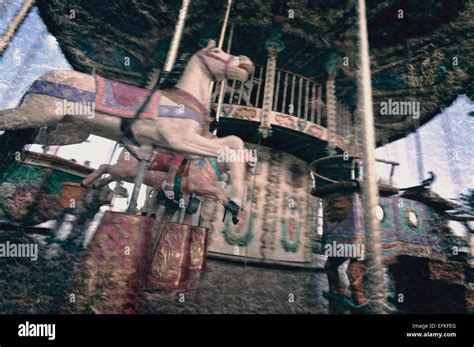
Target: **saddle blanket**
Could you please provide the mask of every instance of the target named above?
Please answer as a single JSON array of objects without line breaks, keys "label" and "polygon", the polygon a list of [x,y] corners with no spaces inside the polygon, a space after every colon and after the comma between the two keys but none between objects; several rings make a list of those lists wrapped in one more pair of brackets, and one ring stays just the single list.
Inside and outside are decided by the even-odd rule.
[{"label": "saddle blanket", "polygon": [[179,177],[188,177],[189,175],[190,166],[188,165],[188,161],[183,158],[180,154],[163,151],[157,151],[153,157],[151,161],[149,166],[149,170],[161,172],[168,172],[171,164],[179,165],[180,167],[176,176]]},{"label": "saddle blanket", "polygon": [[[100,76],[96,76],[96,84],[97,86],[95,102],[96,110],[126,118],[132,118],[136,113],[145,101],[150,91],[145,89],[112,80],[107,79]],[[155,91],[141,114],[141,118],[154,118],[158,107],[160,93],[159,91]]]},{"label": "saddle blanket", "polygon": [[[108,79],[96,75],[96,93],[83,90],[68,85],[46,80],[37,80],[33,82],[27,92],[51,96],[63,99],[75,103],[95,103],[95,110],[123,118],[133,118],[147,97],[150,92],[146,89],[126,84],[121,82]],[[208,121],[208,115],[197,111],[195,108],[185,104],[186,98],[183,91],[176,89],[177,90],[155,91],[141,113],[139,117],[143,119],[152,119],[156,117],[162,117],[188,119],[192,119],[199,122]],[[179,103],[172,101],[179,100]]]}]

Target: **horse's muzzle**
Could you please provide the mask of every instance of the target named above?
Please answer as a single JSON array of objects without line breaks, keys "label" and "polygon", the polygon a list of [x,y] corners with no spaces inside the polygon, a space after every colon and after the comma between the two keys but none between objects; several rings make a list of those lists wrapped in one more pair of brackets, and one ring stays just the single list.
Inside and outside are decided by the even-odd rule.
[{"label": "horse's muzzle", "polygon": [[239,56],[239,63],[238,67],[243,69],[250,75],[254,72],[255,68],[255,67],[252,61],[248,57],[244,56]]}]

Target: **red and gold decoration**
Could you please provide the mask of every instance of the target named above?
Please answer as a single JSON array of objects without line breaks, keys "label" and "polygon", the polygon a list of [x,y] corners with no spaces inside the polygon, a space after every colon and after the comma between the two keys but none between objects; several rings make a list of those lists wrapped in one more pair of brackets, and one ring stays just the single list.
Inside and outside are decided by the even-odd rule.
[{"label": "red and gold decoration", "polygon": [[148,278],[148,288],[151,290],[162,290],[166,291],[179,290],[187,290],[196,287],[200,271],[204,270],[207,252],[207,247],[208,229],[200,227],[194,227],[190,225],[173,223],[167,223],[163,230],[155,253],[152,260],[151,269]]},{"label": "red and gold decoration", "polygon": [[[312,215],[313,198],[309,193],[311,189],[311,181],[309,177],[309,170],[306,162],[290,154],[260,145],[258,155],[258,163],[256,172],[247,171],[247,199],[240,223],[234,226],[230,221],[222,222],[222,209],[216,201],[206,201],[203,213],[203,224],[211,230],[209,242],[209,251],[217,256],[221,254],[225,256],[246,257],[256,261],[309,263],[311,259],[311,234],[315,231]],[[255,149],[253,145],[247,144],[248,148]]]},{"label": "red and gold decoration", "polygon": [[146,275],[152,250],[152,233],[155,220],[151,217],[128,215],[124,213],[107,211],[79,267],[74,276],[62,308],[62,312],[69,313],[125,314],[136,313],[140,311],[145,284]]}]

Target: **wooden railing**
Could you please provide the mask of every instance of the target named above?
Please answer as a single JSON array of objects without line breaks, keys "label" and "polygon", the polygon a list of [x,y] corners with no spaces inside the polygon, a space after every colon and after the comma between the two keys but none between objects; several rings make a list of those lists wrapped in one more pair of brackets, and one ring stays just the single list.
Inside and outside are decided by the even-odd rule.
[{"label": "wooden railing", "polygon": [[[289,115],[315,123],[323,126],[327,126],[326,108],[325,99],[325,86],[307,77],[281,69],[277,69],[275,77],[274,96],[272,108],[273,111]],[[232,80],[227,80],[216,84],[213,90],[212,99],[212,103],[217,103],[221,83],[225,83],[223,104],[228,104],[249,106],[259,108],[263,107],[265,75],[265,67],[257,65],[253,73],[247,81],[243,82]],[[336,122],[336,133],[342,136],[348,135],[353,130],[353,118],[347,107],[341,103],[337,103],[336,107],[337,111]]]},{"label": "wooden railing", "polygon": [[221,84],[225,82],[224,95],[223,103],[228,104],[233,104],[249,106],[258,108],[262,108],[263,104],[263,99],[265,75],[265,68],[257,65],[255,69],[248,81],[242,82],[235,80],[228,80],[222,81],[216,84],[213,90],[212,99],[213,103],[217,103],[221,86]]},{"label": "wooden railing", "polygon": [[273,111],[291,115],[300,118],[316,123],[321,124],[324,109],[322,99],[323,86],[311,79],[285,70],[277,69],[275,79],[275,89],[273,107]]}]

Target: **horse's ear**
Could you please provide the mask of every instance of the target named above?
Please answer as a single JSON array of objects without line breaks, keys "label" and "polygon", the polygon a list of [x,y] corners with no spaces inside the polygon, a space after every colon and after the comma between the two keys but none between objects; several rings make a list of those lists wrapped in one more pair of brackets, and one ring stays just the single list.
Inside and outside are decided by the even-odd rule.
[{"label": "horse's ear", "polygon": [[208,41],[207,48],[214,48],[216,45],[216,41],[212,39]]}]

